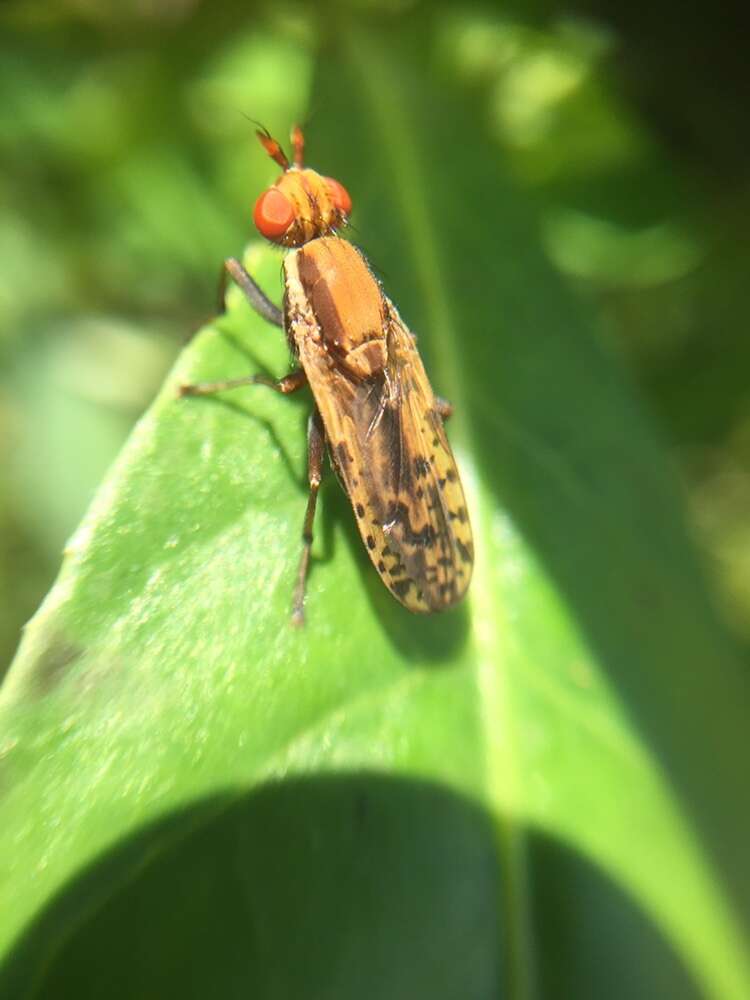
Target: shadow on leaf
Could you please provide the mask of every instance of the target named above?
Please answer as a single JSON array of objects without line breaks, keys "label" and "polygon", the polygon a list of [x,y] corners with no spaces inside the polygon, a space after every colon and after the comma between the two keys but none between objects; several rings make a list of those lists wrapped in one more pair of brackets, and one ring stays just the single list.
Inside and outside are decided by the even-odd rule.
[{"label": "shadow on leaf", "polygon": [[529,835],[534,930],[519,926],[498,861],[496,828],[488,813],[467,799],[433,784],[366,773],[284,781],[249,793],[207,800],[140,832],[108,853],[66,887],[22,938],[0,976],[3,996],[148,998],[220,996],[280,1000],[293,997],[475,1000],[514,994],[512,982],[520,973],[543,987],[542,995],[615,1000],[648,996],[685,1000],[698,994],[682,966],[658,932],[617,887],[581,857],[541,834]]}]

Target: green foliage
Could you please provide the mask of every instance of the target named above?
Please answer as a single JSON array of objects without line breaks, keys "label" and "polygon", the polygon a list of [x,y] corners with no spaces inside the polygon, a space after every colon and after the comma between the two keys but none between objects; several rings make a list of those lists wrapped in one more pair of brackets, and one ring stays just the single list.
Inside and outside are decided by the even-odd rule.
[{"label": "green foliage", "polygon": [[214,302],[219,261],[246,241],[254,195],[272,177],[272,163],[256,156],[248,114],[283,132],[307,104],[312,59],[305,34],[288,23],[283,30],[254,16],[206,4],[189,18],[129,16],[123,5],[67,5],[41,3],[0,6],[0,273],[0,641],[0,677],[17,647],[21,625],[30,617],[57,571],[61,550],[136,419],[154,395],[178,349],[207,316]]},{"label": "green foliage", "polygon": [[[745,997],[750,985],[743,935],[750,896],[745,858],[749,829],[744,760],[748,689],[733,649],[715,622],[683,526],[679,500],[665,457],[583,310],[545,260],[533,217],[469,104],[425,81],[424,24],[402,21],[399,37],[378,29],[346,31],[320,60],[312,104],[321,110],[308,136],[309,162],[346,183],[355,200],[355,233],[416,333],[436,389],[457,407],[449,429],[468,489],[477,545],[477,571],[466,604],[443,617],[416,619],[397,605],[378,581],[359,542],[346,501],[330,477],[323,492],[305,631],[287,626],[304,502],[304,405],[255,388],[215,399],[177,399],[178,383],[287,367],[284,338],[253,315],[234,289],[228,315],[202,330],[133,434],[68,548],[62,574],[26,634],[0,700],[0,949],[0,994],[9,996],[512,997]],[[253,245],[246,264],[271,294],[278,293],[279,257]],[[456,146],[456,121],[471,141]]]}]

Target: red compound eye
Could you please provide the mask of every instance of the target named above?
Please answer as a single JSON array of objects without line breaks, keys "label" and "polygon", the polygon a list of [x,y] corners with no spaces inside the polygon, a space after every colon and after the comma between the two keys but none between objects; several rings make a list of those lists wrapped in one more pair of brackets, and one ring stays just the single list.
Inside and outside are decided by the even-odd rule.
[{"label": "red compound eye", "polygon": [[277,188],[270,188],[259,197],[255,205],[254,214],[254,221],[257,228],[262,235],[271,240],[277,240],[285,234],[294,221],[294,208],[289,199]]},{"label": "red compound eye", "polygon": [[350,215],[352,208],[352,200],[346,188],[339,182],[331,178],[325,178],[335,205],[344,215]]}]

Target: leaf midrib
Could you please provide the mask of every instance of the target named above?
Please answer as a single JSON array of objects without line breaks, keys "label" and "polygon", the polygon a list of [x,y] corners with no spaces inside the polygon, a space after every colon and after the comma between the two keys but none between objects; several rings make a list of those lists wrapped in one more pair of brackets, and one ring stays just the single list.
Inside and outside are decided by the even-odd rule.
[{"label": "leaf midrib", "polygon": [[534,996],[533,945],[529,904],[526,840],[522,824],[517,821],[521,784],[513,733],[509,671],[500,636],[503,613],[502,595],[494,592],[489,562],[485,556],[483,539],[490,537],[491,514],[478,487],[477,476],[466,476],[477,450],[472,439],[471,422],[459,415],[469,412],[466,380],[456,344],[458,327],[446,291],[447,283],[438,277],[446,272],[440,254],[441,238],[424,196],[427,176],[411,138],[418,132],[407,123],[403,100],[394,92],[391,75],[383,67],[373,45],[368,43],[363,33],[351,27],[347,48],[379,135],[379,143],[392,163],[393,188],[402,216],[430,324],[431,336],[442,359],[451,400],[456,405],[460,435],[466,443],[469,460],[462,456],[464,486],[469,497],[475,528],[475,564],[472,585],[467,601],[471,610],[471,642],[475,652],[479,715],[484,734],[487,799],[493,808],[502,873],[500,906],[507,937],[507,995],[522,999]]}]

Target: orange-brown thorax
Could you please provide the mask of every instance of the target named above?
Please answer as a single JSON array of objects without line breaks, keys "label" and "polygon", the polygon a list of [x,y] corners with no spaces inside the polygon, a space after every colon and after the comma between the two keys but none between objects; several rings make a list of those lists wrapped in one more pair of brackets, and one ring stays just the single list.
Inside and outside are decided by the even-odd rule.
[{"label": "orange-brown thorax", "polygon": [[334,360],[356,378],[366,378],[383,371],[387,361],[387,346],[385,336],[384,300],[381,289],[356,248],[346,241],[337,237],[322,237],[301,247],[294,254],[294,268],[306,299],[312,309],[325,347]]}]

